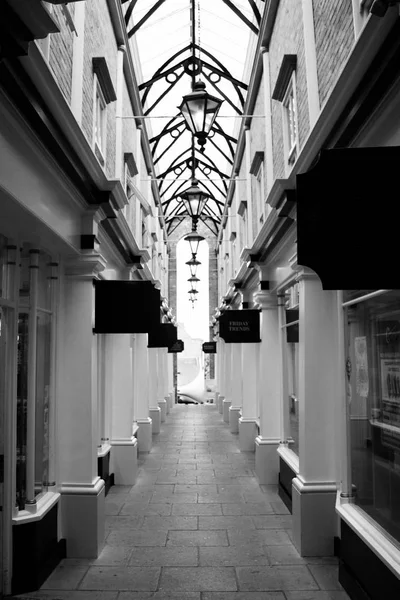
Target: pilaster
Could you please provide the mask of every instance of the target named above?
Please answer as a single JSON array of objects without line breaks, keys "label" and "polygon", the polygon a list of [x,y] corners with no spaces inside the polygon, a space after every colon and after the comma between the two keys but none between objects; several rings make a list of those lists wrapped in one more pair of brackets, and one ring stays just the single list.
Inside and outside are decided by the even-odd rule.
[{"label": "pilaster", "polygon": [[261,484],[277,484],[279,475],[279,458],[277,452],[280,440],[281,424],[280,420],[281,416],[280,407],[281,403],[280,390],[280,381],[282,377],[279,350],[279,318],[277,296],[265,290],[254,293],[254,302],[258,304],[261,309],[261,337],[259,363],[258,391],[260,412],[260,430],[259,435],[256,439],[256,474]]},{"label": "pilaster", "polygon": [[257,398],[258,390],[259,366],[258,368],[260,345],[259,343],[250,343],[246,344],[242,344],[242,363],[241,367],[242,381],[242,407],[238,425],[239,433],[239,442],[240,450],[244,452],[255,451],[255,440],[258,433],[258,424],[259,414]]},{"label": "pilaster", "polygon": [[134,374],[133,379],[133,388],[136,421],[138,428],[137,436],[139,452],[150,452],[152,444],[152,420],[149,416],[149,402],[148,361],[147,334],[135,334],[135,339],[133,353]]},{"label": "pilaster", "polygon": [[137,439],[132,435],[133,427],[134,408],[133,395],[131,348],[131,336],[127,334],[110,334],[108,338],[111,346],[109,354],[109,359],[111,363],[111,376],[110,387],[112,407],[111,470],[114,474],[115,484],[120,485],[133,485],[135,481],[137,472]]},{"label": "pilaster", "polygon": [[160,409],[160,416],[161,422],[165,422],[166,419],[167,405],[165,398],[165,380],[164,357],[164,350],[166,353],[167,349],[165,348],[158,348],[157,351],[157,399],[158,405]]},{"label": "pilaster", "polygon": [[58,379],[57,394],[59,399],[57,415],[57,436],[59,447],[59,467],[62,501],[62,535],[67,541],[67,549],[68,557],[97,557],[104,542],[104,501],[105,497],[104,482],[97,474],[97,379],[96,340],[92,330],[93,325],[94,295],[93,279],[104,269],[106,264],[102,256],[94,252],[86,252],[66,265],[66,275],[60,310],[60,318],[64,343],[60,349]]},{"label": "pilaster", "polygon": [[335,410],[337,389],[337,381],[339,374],[337,349],[338,337],[338,315],[335,292],[323,290],[319,279],[312,271],[302,268],[298,274],[299,290],[299,474],[292,482],[293,522],[294,544],[302,556],[333,554],[333,541],[336,534],[336,521],[335,508],[336,486]]},{"label": "pilaster", "polygon": [[161,425],[161,410],[159,406],[157,397],[158,389],[157,379],[158,377],[158,359],[157,348],[148,348],[148,379],[149,401],[149,416],[152,421],[152,434],[159,434]]},{"label": "pilaster", "polygon": [[228,419],[231,433],[238,433],[238,421],[240,414],[242,402],[242,376],[243,376],[241,368],[242,344],[231,344],[232,348],[231,350],[232,360],[232,373],[231,404],[229,408],[229,414]]}]

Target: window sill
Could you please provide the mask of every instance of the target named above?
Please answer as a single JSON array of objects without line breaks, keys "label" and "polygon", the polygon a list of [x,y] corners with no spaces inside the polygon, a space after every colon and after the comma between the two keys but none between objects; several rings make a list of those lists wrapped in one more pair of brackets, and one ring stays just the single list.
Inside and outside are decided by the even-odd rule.
[{"label": "window sill", "polygon": [[299,475],[299,457],[291,450],[285,445],[281,445],[277,450],[278,454],[292,470],[294,472]]},{"label": "window sill", "polygon": [[108,443],[104,444],[102,444],[102,445],[98,447],[97,454],[98,458],[101,458],[105,456],[109,453],[111,449],[111,445]]},{"label": "window sill", "polygon": [[400,554],[398,544],[371,518],[359,507],[352,503],[351,499],[347,498],[342,498],[338,491],[336,502],[336,512],[346,523],[394,574],[396,577],[400,578]]},{"label": "window sill", "polygon": [[56,492],[47,492],[38,500],[36,505],[32,505],[32,510],[34,506],[35,512],[32,512],[28,510],[22,510],[18,512],[17,516],[13,517],[12,521],[13,525],[19,525],[32,522],[38,521],[42,519],[58,501],[60,497],[60,494]]}]

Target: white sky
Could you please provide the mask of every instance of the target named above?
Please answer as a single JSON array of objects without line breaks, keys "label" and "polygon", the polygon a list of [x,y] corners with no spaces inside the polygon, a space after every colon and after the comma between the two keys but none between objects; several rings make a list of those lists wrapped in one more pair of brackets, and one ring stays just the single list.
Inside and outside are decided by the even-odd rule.
[{"label": "white sky", "polygon": [[209,290],[208,286],[209,266],[209,250],[207,242],[204,241],[200,242],[197,258],[202,264],[198,266],[196,275],[200,280],[197,285],[199,292],[193,309],[188,292],[192,285],[186,280],[191,277],[189,266],[184,263],[192,258],[189,243],[183,239],[177,245],[177,321],[183,323],[188,334],[194,338],[200,338],[204,341],[209,341]]}]

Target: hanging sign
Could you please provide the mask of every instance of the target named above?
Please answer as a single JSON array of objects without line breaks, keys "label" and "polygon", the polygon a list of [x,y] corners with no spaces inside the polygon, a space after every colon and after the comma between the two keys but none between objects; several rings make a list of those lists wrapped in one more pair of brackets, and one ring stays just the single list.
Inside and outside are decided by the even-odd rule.
[{"label": "hanging sign", "polygon": [[220,327],[219,332],[220,337],[223,338],[226,343],[249,343],[260,342],[260,314],[258,310],[226,310],[219,318]]},{"label": "hanging sign", "polygon": [[158,348],[165,347],[169,348],[173,346],[173,344],[177,342],[177,328],[171,323],[161,323],[158,327],[151,330],[148,335],[148,348]]},{"label": "hanging sign", "polygon": [[172,346],[168,348],[168,353],[179,353],[184,351],[184,343],[183,341],[178,339]]},{"label": "hanging sign", "polygon": [[203,352],[207,354],[210,353],[214,354],[217,353],[216,342],[204,342],[202,345]]},{"label": "hanging sign", "polygon": [[114,334],[141,333],[147,333],[153,328],[160,324],[160,291],[155,288],[153,283],[149,281],[94,280],[95,302],[94,333]]}]

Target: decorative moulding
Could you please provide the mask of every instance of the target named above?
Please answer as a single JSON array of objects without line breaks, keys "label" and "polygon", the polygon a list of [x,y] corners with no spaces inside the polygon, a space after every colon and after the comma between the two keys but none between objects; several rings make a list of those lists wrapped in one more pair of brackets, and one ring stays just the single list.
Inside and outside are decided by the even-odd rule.
[{"label": "decorative moulding", "polygon": [[260,167],[264,160],[264,152],[262,151],[256,151],[253,158],[250,168],[250,174],[255,175],[257,175],[258,171],[259,171]]},{"label": "decorative moulding", "polygon": [[273,99],[282,102],[286,92],[291,76],[293,72],[296,68],[297,62],[297,55],[289,54],[285,54],[283,58],[277,79],[274,90],[272,96]]},{"label": "decorative moulding", "polygon": [[109,104],[117,99],[113,84],[110,75],[106,60],[104,57],[92,57],[93,70],[97,77],[106,103]]}]

